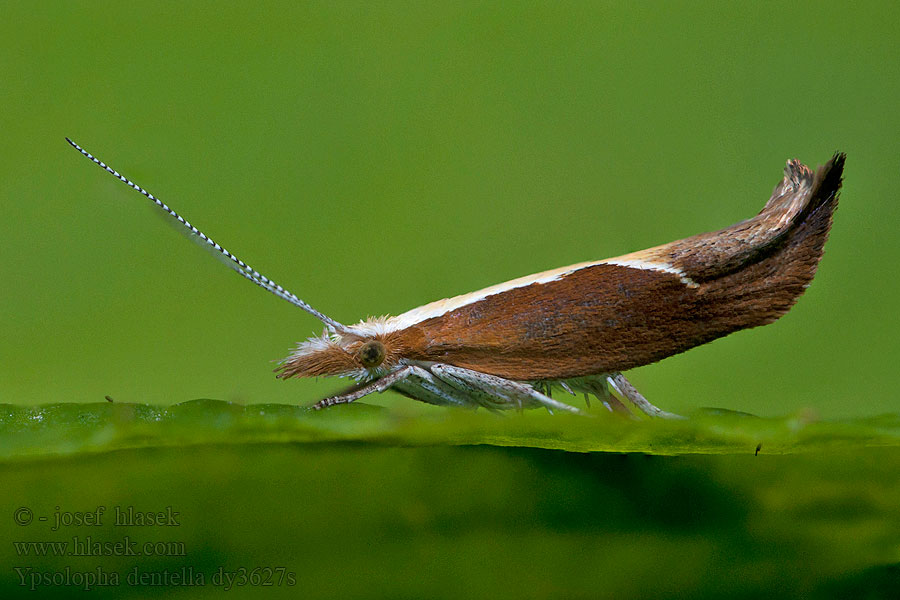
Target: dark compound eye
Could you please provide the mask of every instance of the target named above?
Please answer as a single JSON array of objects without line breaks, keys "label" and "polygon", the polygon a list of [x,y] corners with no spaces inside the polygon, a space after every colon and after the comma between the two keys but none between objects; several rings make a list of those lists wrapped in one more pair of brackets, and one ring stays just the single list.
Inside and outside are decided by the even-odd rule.
[{"label": "dark compound eye", "polygon": [[362,345],[358,352],[358,358],[361,364],[367,368],[373,368],[378,366],[384,361],[385,355],[385,346],[379,341],[375,340],[371,340]]}]

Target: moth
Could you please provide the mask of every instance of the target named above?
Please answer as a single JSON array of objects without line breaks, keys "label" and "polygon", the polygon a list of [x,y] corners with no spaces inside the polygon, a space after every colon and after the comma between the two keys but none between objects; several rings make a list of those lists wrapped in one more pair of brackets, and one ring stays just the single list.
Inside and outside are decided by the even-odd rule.
[{"label": "moth", "polygon": [[579,413],[581,409],[552,397],[553,390],[596,397],[607,410],[632,414],[625,402],[651,417],[680,418],[649,403],[623,375],[624,371],[660,360],[737,331],[771,323],[787,312],[812,281],[823,252],[838,200],[846,154],[838,153],[816,170],[790,159],[768,202],[756,216],[721,230],[698,235],[618,257],[575,264],[514,279],[478,291],[432,302],[396,316],[373,317],[347,326],[322,313],[236,257],[150,193],[66,138],[80,153],[147,198],[241,276],[312,315],[324,324],[323,334],[306,339],[275,368],[278,378],[337,376],[355,380],[353,387],[313,404],[315,409],[353,402],[372,393],[393,390],[412,399],[439,406],[483,407],[492,411],[533,408]]}]

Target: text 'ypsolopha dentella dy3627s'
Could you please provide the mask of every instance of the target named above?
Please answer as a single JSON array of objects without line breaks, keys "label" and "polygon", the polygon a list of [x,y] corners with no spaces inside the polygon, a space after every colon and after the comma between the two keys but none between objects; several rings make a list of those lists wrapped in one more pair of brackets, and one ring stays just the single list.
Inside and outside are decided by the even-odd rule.
[{"label": "text 'ypsolopha dentella dy3627s'", "polygon": [[245,278],[313,315],[326,326],[322,335],[304,340],[276,369],[279,378],[330,376],[349,377],[357,382],[350,389],[312,405],[317,409],[354,401],[372,393],[392,389],[412,399],[436,405],[485,408],[496,410],[543,407],[551,411],[581,412],[578,408],[550,397],[553,389],[596,396],[609,411],[629,412],[622,399],[650,416],[677,418],[653,405],[637,391],[621,372],[663,359],[731,333],[774,322],[791,308],[813,279],[827,239],[838,198],[846,155],[838,153],[815,171],[791,159],[770,199],[756,216],[726,228],[614,258],[579,263],[515,279],[471,293],[432,302],[396,316],[375,317],[349,326],[330,318],[240,260],[151,194],[66,138],[75,149],[151,201]]}]

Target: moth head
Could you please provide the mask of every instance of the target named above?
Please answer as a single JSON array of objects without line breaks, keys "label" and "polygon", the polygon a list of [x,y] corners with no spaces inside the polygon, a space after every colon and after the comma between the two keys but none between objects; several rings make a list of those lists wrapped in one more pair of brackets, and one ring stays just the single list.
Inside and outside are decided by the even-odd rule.
[{"label": "moth head", "polygon": [[360,380],[382,375],[395,365],[397,360],[397,352],[389,337],[368,327],[361,327],[369,323],[365,323],[358,326],[351,326],[340,332],[327,330],[320,336],[310,338],[298,344],[297,348],[281,362],[276,370],[278,378],[302,377],[335,376],[349,377]]}]

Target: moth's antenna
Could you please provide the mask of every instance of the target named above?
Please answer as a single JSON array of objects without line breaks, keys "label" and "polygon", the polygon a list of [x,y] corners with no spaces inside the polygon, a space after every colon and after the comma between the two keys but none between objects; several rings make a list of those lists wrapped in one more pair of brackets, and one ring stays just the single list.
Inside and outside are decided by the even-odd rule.
[{"label": "moth's antenna", "polygon": [[277,296],[306,311],[321,321],[331,329],[343,332],[347,330],[345,326],[316,310],[292,293],[252,268],[191,224],[160,200],[89,153],[66,136],[66,141],[83,155],[130,187],[145,196],[169,216],[173,218],[185,228],[189,234],[199,239],[226,259],[225,264],[242,276]]}]

